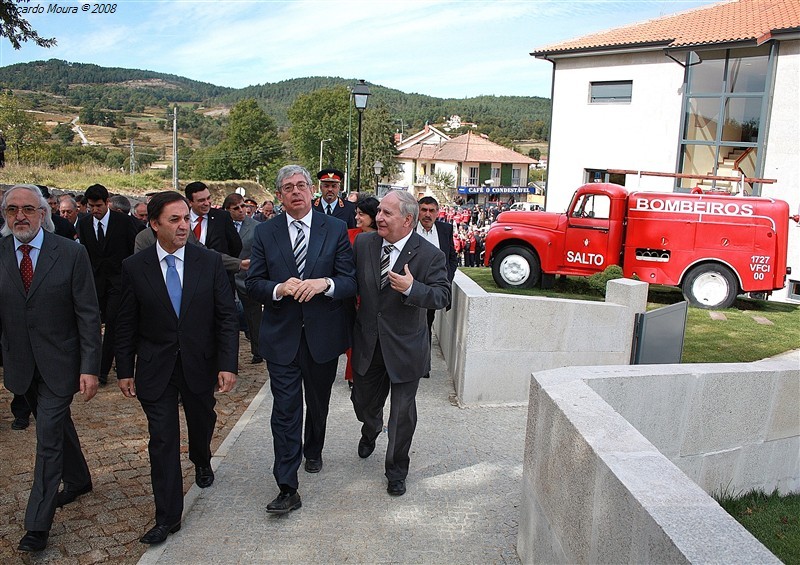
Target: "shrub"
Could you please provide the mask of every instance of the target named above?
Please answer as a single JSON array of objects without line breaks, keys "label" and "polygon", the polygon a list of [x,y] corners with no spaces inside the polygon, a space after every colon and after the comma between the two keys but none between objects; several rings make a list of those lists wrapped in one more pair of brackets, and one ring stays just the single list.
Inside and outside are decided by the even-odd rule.
[{"label": "shrub", "polygon": [[605,292],[608,281],[621,278],[624,278],[623,272],[621,267],[617,265],[610,265],[603,271],[590,276],[587,279],[588,284],[591,289],[603,296],[605,296]]}]

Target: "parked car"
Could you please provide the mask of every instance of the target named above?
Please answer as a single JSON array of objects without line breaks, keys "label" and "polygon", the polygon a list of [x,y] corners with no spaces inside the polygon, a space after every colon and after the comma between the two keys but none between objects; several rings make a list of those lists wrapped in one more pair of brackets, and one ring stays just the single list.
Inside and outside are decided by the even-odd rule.
[{"label": "parked car", "polygon": [[516,202],[510,206],[509,210],[516,211],[543,211],[544,209],[540,204],[528,202]]}]

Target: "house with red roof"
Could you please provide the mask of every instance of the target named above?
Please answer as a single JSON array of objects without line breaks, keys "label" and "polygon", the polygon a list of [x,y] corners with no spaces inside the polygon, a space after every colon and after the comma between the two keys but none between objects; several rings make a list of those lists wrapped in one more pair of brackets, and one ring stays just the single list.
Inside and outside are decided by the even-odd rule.
[{"label": "house with red roof", "polygon": [[[538,48],[530,55],[552,63],[552,112],[547,180],[546,210],[565,211],[577,186],[592,181],[615,182],[631,189],[688,192],[694,189],[778,198],[788,202],[793,213],[800,213],[800,0],[731,0]],[[791,222],[789,238],[789,264],[793,270],[786,290],[772,295],[779,299],[800,301],[800,227]]]},{"label": "house with red roof", "polygon": [[437,176],[450,175],[454,184],[447,194],[452,201],[458,192],[464,201],[482,203],[491,200],[527,200],[528,194],[536,194],[536,187],[528,187],[528,167],[538,161],[491,141],[484,135],[470,131],[451,139],[440,139],[435,143],[415,143],[402,149],[396,158],[403,171],[395,182],[418,195],[433,195],[441,199],[442,190],[436,195]]}]

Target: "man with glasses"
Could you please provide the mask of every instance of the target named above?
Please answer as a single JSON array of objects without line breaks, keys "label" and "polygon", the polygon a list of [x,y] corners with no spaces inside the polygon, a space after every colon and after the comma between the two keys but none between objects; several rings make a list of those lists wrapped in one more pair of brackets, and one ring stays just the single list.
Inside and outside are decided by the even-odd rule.
[{"label": "man with glasses", "polygon": [[[88,253],[80,244],[54,235],[50,206],[34,185],[17,185],[7,191],[0,206],[6,222],[0,241],[0,323],[4,356],[4,385],[13,393],[25,396],[36,420],[37,445],[33,483],[30,493],[25,518],[26,533],[18,545],[18,550],[30,552],[42,551],[46,547],[56,508],[74,501],[76,497],[92,490],[91,478],[70,413],[70,406],[74,394],[79,391],[89,401],[97,392],[100,363],[100,315]],[[62,480],[65,488],[58,492]]]},{"label": "man with glasses", "polygon": [[[273,473],[281,492],[267,507],[267,513],[283,514],[301,507],[297,473],[304,454],[306,472],[319,473],[323,466],[322,455],[331,389],[335,378],[339,356],[350,346],[352,297],[356,294],[354,261],[345,223],[311,209],[312,187],[309,171],[296,165],[282,167],[277,176],[276,188],[285,212],[256,227],[246,284],[248,297],[265,304],[259,339],[259,351],[266,360],[274,402],[271,420],[275,454]],[[303,437],[303,392],[306,404],[305,433]]]},{"label": "man with glasses", "polygon": [[340,219],[346,223],[348,229],[355,228],[355,214],[356,208],[354,203],[340,197],[341,183],[345,173],[333,168],[328,168],[320,171],[317,175],[321,196],[314,201],[314,208],[315,210]]}]

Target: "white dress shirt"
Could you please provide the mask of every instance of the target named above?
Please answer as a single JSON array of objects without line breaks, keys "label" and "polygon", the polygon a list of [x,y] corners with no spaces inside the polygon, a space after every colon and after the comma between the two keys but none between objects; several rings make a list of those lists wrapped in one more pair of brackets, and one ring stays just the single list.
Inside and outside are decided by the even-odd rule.
[{"label": "white dress shirt", "polygon": [[[184,274],[184,264],[185,246],[176,250],[172,255],[176,258],[175,267],[181,283],[181,287],[183,286]],[[161,247],[159,242],[156,240],[156,249],[159,263],[165,283],[166,283],[167,263],[164,258],[170,254]]]},{"label": "white dress shirt", "polygon": [[430,231],[426,231],[422,224],[418,222],[416,232],[426,240],[436,247],[438,249],[440,249],[439,239],[435,221]]},{"label": "white dress shirt", "polygon": [[[390,253],[389,258],[389,271],[393,270],[395,263],[399,258],[403,249],[407,243],[413,232],[414,231],[408,233],[405,237],[392,244],[394,248]],[[413,285],[413,280],[412,283],[402,294],[407,297],[410,293]],[[391,243],[383,239],[382,242],[382,247]]]}]

